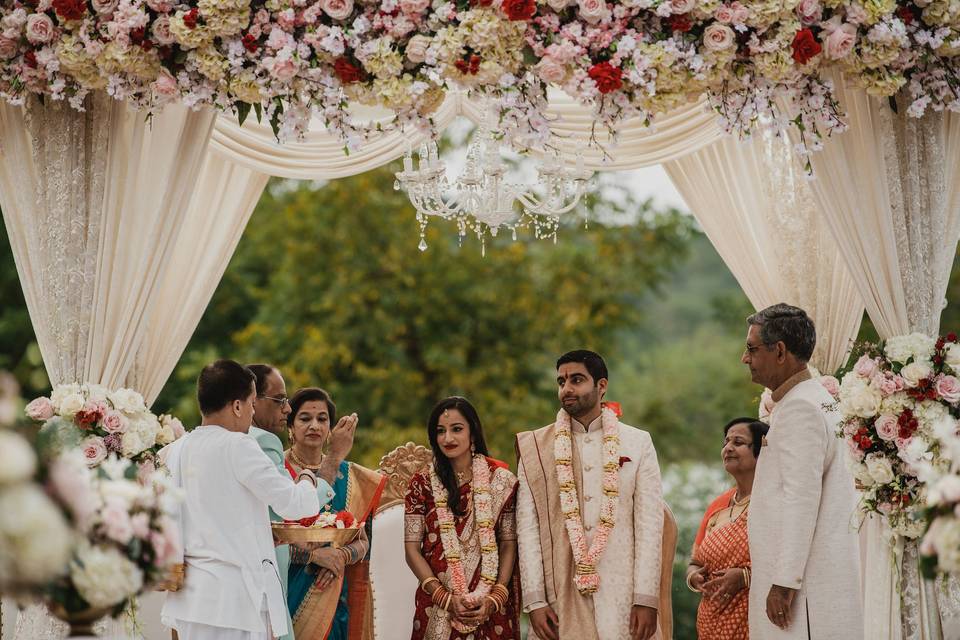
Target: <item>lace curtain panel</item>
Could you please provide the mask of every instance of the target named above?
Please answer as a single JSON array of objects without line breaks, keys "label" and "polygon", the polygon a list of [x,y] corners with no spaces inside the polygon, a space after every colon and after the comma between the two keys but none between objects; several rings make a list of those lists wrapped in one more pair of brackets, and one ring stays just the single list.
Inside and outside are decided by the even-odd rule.
[{"label": "lace curtain panel", "polygon": [[[811,156],[816,178],[810,183],[812,195],[838,245],[868,313],[882,338],[912,332],[937,334],[947,284],[960,232],[960,118],[955,114],[929,112],[921,118],[908,117],[905,103],[899,100],[896,114],[885,101],[870,97],[836,77],[839,98],[848,114],[849,131],[826,142],[824,150]],[[938,587],[920,578],[916,542],[892,539],[889,533],[877,519],[867,519],[861,535],[865,548],[865,638],[884,640],[929,640],[956,634],[960,593],[955,579]],[[898,574],[902,581],[898,592]]]},{"label": "lace curtain panel", "polygon": [[761,134],[746,142],[725,138],[708,147],[664,164],[666,171],[712,243],[740,284],[751,303],[758,309],[780,302],[787,302],[805,308],[816,323],[818,338],[812,364],[825,374],[833,372],[842,364],[859,328],[864,308],[853,282],[825,225],[819,215],[805,179],[797,170],[791,150],[784,139]]}]

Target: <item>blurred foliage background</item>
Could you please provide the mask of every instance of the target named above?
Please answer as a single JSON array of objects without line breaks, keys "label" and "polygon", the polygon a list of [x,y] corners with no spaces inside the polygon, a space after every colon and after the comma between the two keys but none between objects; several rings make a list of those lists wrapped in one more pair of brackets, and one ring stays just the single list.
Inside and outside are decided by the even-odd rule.
[{"label": "blurred foliage background", "polygon": [[[572,348],[589,348],[604,354],[611,372],[608,398],[622,403],[625,422],[650,430],[659,453],[667,496],[682,529],[674,574],[675,638],[694,639],[697,596],[686,589],[683,578],[690,546],[705,505],[727,486],[719,461],[722,424],[735,415],[755,415],[759,393],[739,361],[750,304],[690,215],[637,201],[616,174],[607,175],[586,207],[586,220],[561,228],[558,242],[538,241],[523,233],[515,243],[506,233],[486,242],[485,256],[476,237],[459,238],[453,225],[432,222],[427,231],[428,250],[417,251],[418,228],[406,197],[393,189],[393,166],[350,178],[322,184],[276,180],[269,185],[194,336],[153,409],[178,415],[187,426],[199,420],[194,394],[195,378],[204,364],[218,357],[273,364],[282,369],[290,395],[300,386],[315,385],[329,389],[342,412],[357,412],[361,420],[353,460],[374,468],[387,451],[409,440],[426,444],[425,421],[431,407],[445,395],[463,394],[477,405],[493,455],[514,463],[513,434],[552,422],[556,408],[555,357]],[[5,229],[0,228],[0,368],[13,372],[26,399],[47,392],[49,388],[21,292]],[[947,305],[941,326],[960,328],[960,307]],[[947,298],[960,301],[960,274],[955,268]],[[876,338],[871,325],[865,321],[860,338]]]}]

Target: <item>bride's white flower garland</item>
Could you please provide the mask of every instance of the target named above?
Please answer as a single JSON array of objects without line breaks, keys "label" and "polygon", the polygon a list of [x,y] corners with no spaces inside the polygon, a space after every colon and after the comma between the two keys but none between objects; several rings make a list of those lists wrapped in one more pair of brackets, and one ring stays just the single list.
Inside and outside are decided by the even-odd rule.
[{"label": "bride's white flower garland", "polygon": [[[471,490],[473,494],[475,524],[480,542],[481,556],[480,566],[481,578],[477,588],[468,593],[469,584],[465,574],[461,556],[462,550],[453,514],[448,507],[447,490],[434,470],[431,466],[431,486],[435,502],[441,540],[445,556],[453,594],[462,597],[469,602],[480,602],[490,591],[497,578],[499,567],[499,552],[494,530],[495,523],[493,514],[492,495],[490,490],[491,476],[489,465],[482,455],[474,455],[472,463],[472,473]],[[462,634],[471,632],[477,628],[463,625],[453,618],[450,625]]]},{"label": "bride's white flower garland", "polygon": [[557,416],[554,449],[561,508],[576,564],[574,581],[579,592],[584,595],[595,593],[599,589],[600,577],[596,571],[597,565],[607,545],[610,534],[615,524],[619,492],[619,451],[620,443],[617,418],[610,409],[604,408],[601,414],[603,439],[602,452],[603,475],[602,482],[603,493],[600,509],[600,521],[589,549],[587,548],[572,464],[572,442],[570,417],[565,410],[560,410]]}]

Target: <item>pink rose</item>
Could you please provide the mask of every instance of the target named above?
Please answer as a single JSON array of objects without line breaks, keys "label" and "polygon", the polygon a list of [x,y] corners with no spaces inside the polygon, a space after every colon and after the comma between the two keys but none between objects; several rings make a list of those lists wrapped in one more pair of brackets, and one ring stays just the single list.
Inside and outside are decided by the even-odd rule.
[{"label": "pink rose", "polygon": [[114,504],[109,504],[101,511],[102,529],[103,534],[109,538],[121,544],[125,544],[129,543],[134,533],[132,523],[129,514],[126,509],[121,506]]},{"label": "pink rose", "polygon": [[431,42],[431,38],[421,34],[417,34],[411,38],[406,47],[405,53],[407,58],[413,63],[418,64],[425,61],[426,55]]},{"label": "pink rose", "polygon": [[743,24],[748,20],[750,13],[748,8],[744,5],[737,1],[730,4],[733,11],[733,24]]},{"label": "pink rose", "polygon": [[821,376],[819,380],[823,387],[835,398],[839,395],[840,389],[840,384],[836,377],[832,376]]},{"label": "pink rose", "polygon": [[567,71],[563,64],[560,63],[550,56],[545,56],[540,61],[535,68],[537,75],[544,81],[556,85],[562,84],[567,74]]},{"label": "pink rose", "polygon": [[408,14],[419,14],[426,10],[430,5],[430,0],[400,0],[399,5],[402,12]]},{"label": "pink rose", "polygon": [[847,19],[850,23],[857,24],[861,24],[869,18],[869,15],[864,7],[858,3],[853,2],[845,5]]},{"label": "pink rose", "polygon": [[600,21],[608,12],[605,0],[578,0],[579,13],[582,18],[589,23],[594,24]]},{"label": "pink rose", "polygon": [[161,14],[165,14],[172,11],[174,3],[170,0],[146,0],[147,6],[154,11]]},{"label": "pink rose", "polygon": [[92,6],[97,13],[102,16],[108,16],[114,13],[119,3],[119,0],[91,0]]},{"label": "pink rose", "polygon": [[174,43],[175,39],[170,30],[170,21],[169,17],[164,15],[157,18],[153,23],[151,28],[154,41],[161,46],[169,45]]},{"label": "pink rose", "polygon": [[730,24],[733,22],[734,14],[733,8],[728,5],[722,5],[714,11],[714,16],[717,21],[724,24]]},{"label": "pink rose", "polygon": [[321,7],[326,14],[331,18],[335,20],[346,20],[352,14],[354,7],[353,0],[321,0]]},{"label": "pink rose", "polygon": [[827,58],[836,60],[846,57],[851,51],[856,41],[856,26],[845,22],[835,29],[826,37],[825,43],[825,54]]},{"label": "pink rose", "polygon": [[30,402],[25,408],[26,415],[33,420],[38,421],[45,421],[53,417],[55,413],[51,401],[46,397],[38,397]]},{"label": "pink rose", "polygon": [[283,82],[289,81],[291,79],[296,75],[297,71],[296,64],[290,59],[278,59],[274,58],[271,68],[271,72],[274,78]]},{"label": "pink rose", "polygon": [[106,447],[102,438],[98,436],[91,436],[81,441],[81,447],[86,464],[90,467],[95,467],[105,460],[108,452]]},{"label": "pink rose", "polygon": [[19,48],[17,40],[12,38],[0,37],[0,59],[10,60],[17,55]]},{"label": "pink rose", "polygon": [[936,382],[936,391],[947,403],[956,404],[960,399],[960,380],[953,376],[949,375],[941,375]]},{"label": "pink rose", "polygon": [[134,536],[141,539],[148,539],[150,534],[150,518],[148,513],[141,512],[134,515],[130,518],[131,525]]},{"label": "pink rose", "polygon": [[176,79],[165,69],[160,72],[155,81],[150,85],[154,96],[159,102],[165,102],[176,98],[179,94],[179,88]]},{"label": "pink rose", "polygon": [[710,25],[705,29],[703,38],[705,48],[712,51],[721,51],[729,48],[735,43],[735,36],[734,32],[728,25],[715,23]]},{"label": "pink rose", "polygon": [[859,462],[863,460],[865,456],[865,452],[862,450],[857,442],[851,439],[845,439],[850,455],[854,460]]},{"label": "pink rose", "polygon": [[54,24],[51,18],[45,14],[35,14],[30,15],[27,20],[26,27],[26,37],[29,42],[34,45],[47,43],[53,38],[55,29]]},{"label": "pink rose", "polygon": [[854,366],[854,372],[858,375],[864,378],[871,378],[878,368],[877,362],[872,358],[866,355],[862,355]]},{"label": "pink rose", "polygon": [[895,445],[897,446],[898,450],[902,451],[906,449],[909,445],[912,440],[912,437],[903,438],[898,436],[894,440]]},{"label": "pink rose", "polygon": [[294,30],[295,26],[296,18],[294,10],[291,7],[276,14],[276,24],[282,29],[289,32]]},{"label": "pink rose", "polygon": [[114,410],[110,410],[105,413],[101,427],[109,433],[123,433],[126,431],[128,424],[126,417],[120,412]]},{"label": "pink rose", "polygon": [[671,7],[671,14],[676,15],[685,14],[693,10],[696,4],[696,0],[668,0]]},{"label": "pink rose", "polygon": [[878,372],[873,376],[872,385],[880,391],[882,396],[886,397],[894,394],[903,389],[903,380],[898,376],[894,376],[886,375],[882,372]]},{"label": "pink rose", "polygon": [[163,567],[168,566],[179,560],[181,552],[182,554],[178,531],[173,522],[166,518],[161,521],[161,532],[152,532],[150,536],[152,544],[154,548],[155,557],[154,564],[158,567]]},{"label": "pink rose", "polygon": [[801,0],[796,9],[797,15],[804,25],[810,25],[818,23],[821,19],[822,15],[822,9],[819,0]]},{"label": "pink rose", "polygon": [[896,439],[899,432],[898,421],[896,417],[889,415],[880,415],[876,420],[874,424],[875,429],[882,440],[890,442]]}]

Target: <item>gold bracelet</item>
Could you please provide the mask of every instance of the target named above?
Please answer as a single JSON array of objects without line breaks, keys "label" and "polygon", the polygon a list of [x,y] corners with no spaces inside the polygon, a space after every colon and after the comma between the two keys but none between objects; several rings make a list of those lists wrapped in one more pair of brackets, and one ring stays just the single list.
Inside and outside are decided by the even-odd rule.
[{"label": "gold bracelet", "polygon": [[[437,577],[431,576],[421,581],[420,588],[425,592],[427,592],[426,586],[432,583],[432,582],[436,582],[442,585]],[[428,592],[428,593],[432,593],[433,592]]]},{"label": "gold bracelet", "polygon": [[453,594],[449,593],[447,593],[446,599],[443,607],[444,611],[448,611],[449,607],[452,602]]},{"label": "gold bracelet", "polygon": [[484,599],[491,601],[494,606],[494,610],[498,613],[500,612],[500,607],[499,603],[494,596],[490,595],[486,595]]}]

